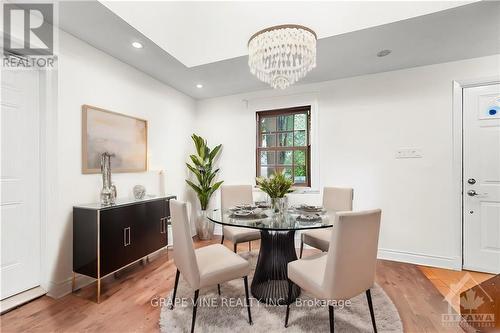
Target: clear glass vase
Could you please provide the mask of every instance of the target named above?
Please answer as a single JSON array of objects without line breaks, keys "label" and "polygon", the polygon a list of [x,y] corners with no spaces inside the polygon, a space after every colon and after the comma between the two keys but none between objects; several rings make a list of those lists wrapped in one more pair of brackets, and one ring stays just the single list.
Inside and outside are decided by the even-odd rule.
[{"label": "clear glass vase", "polygon": [[271,198],[271,206],[275,213],[278,214],[284,214],[287,208],[288,202],[287,197],[282,197],[284,198]]}]

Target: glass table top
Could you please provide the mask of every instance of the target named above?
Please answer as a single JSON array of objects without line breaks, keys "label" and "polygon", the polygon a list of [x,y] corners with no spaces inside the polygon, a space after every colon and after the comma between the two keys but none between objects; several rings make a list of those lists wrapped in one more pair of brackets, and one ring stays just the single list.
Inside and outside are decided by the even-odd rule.
[{"label": "glass table top", "polygon": [[[264,209],[258,208],[253,210],[253,214],[244,217],[236,215],[234,210],[228,210],[223,212],[219,209],[209,211],[207,215],[208,219],[213,222],[224,225],[242,227],[254,229],[282,231],[309,229],[314,229],[332,227],[334,220],[334,213],[323,212],[315,214],[301,212],[294,209],[288,209],[284,214],[277,214],[271,209]],[[314,218],[307,218],[306,216],[314,215]]]}]

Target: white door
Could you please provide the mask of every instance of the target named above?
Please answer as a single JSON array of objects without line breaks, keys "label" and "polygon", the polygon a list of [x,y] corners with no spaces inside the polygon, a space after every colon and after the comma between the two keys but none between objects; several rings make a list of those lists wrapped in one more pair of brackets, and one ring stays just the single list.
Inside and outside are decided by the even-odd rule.
[{"label": "white door", "polygon": [[0,206],[1,269],[0,273],[1,293],[0,299],[6,298],[39,285],[40,277],[40,173],[39,124],[38,91],[39,83],[38,72],[34,70],[2,70],[1,87],[1,154],[0,185],[1,189]]},{"label": "white door", "polygon": [[463,178],[464,228],[464,268],[472,270],[487,272],[496,274],[500,272],[500,85],[496,84],[463,89]]}]

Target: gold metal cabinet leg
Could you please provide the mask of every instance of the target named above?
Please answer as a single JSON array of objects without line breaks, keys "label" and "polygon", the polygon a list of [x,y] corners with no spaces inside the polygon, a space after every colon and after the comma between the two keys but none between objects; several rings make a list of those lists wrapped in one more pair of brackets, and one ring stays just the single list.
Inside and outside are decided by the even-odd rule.
[{"label": "gold metal cabinet leg", "polygon": [[76,285],[76,274],[77,273],[73,272],[72,281],[72,293],[74,292]]},{"label": "gold metal cabinet leg", "polygon": [[101,287],[101,279],[97,279],[97,302],[99,305],[100,301]]}]

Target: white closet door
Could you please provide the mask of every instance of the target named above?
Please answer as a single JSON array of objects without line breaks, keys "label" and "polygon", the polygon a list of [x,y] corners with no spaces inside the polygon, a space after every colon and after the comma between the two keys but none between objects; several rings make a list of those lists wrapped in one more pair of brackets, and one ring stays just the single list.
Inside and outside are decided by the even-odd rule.
[{"label": "white closet door", "polygon": [[38,71],[33,70],[2,70],[1,87],[1,158],[0,181],[1,191],[0,204],[1,276],[1,300],[40,285],[40,142],[39,87]]}]

